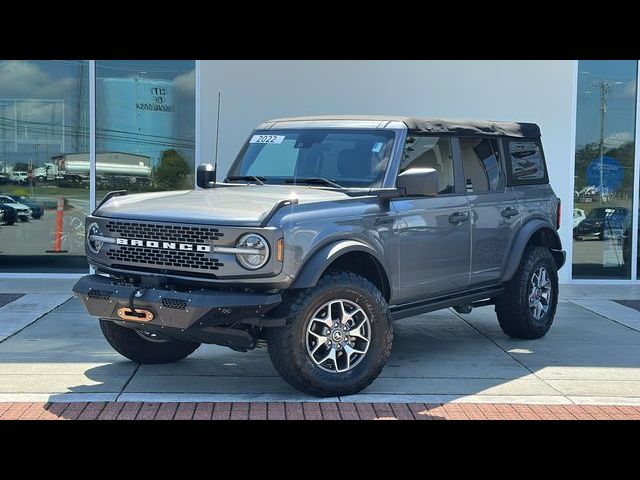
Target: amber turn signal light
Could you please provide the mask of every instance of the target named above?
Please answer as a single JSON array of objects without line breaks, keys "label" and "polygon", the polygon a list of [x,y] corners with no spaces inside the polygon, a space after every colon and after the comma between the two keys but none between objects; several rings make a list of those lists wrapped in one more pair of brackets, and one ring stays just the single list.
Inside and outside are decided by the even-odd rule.
[{"label": "amber turn signal light", "polygon": [[276,257],[278,261],[283,261],[284,245],[284,240],[285,239],[281,238],[277,241],[277,257]]}]

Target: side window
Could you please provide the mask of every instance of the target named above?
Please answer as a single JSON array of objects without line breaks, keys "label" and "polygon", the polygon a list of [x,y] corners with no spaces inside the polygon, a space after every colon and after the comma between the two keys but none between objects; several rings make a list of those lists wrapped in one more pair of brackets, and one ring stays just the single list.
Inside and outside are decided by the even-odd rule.
[{"label": "side window", "polygon": [[546,182],[546,174],[543,156],[539,142],[535,141],[522,141],[510,140],[509,147],[511,177],[515,184],[537,183]]},{"label": "side window", "polygon": [[451,143],[451,139],[447,137],[437,137],[431,136],[409,135],[407,138],[400,167],[399,174],[411,168],[433,168],[438,172],[439,188],[439,194],[451,194],[455,193],[455,188],[453,160]]},{"label": "side window", "polygon": [[503,187],[502,174],[499,157],[499,145],[497,139],[491,139],[472,137],[467,138],[460,138],[460,145],[466,188],[467,193],[482,193],[498,191]]}]

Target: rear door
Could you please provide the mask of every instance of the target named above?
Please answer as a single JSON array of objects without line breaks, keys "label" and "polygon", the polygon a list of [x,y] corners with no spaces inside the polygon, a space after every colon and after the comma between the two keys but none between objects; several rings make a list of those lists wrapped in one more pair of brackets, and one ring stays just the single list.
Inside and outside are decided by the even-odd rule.
[{"label": "rear door", "polygon": [[496,283],[501,280],[502,270],[511,246],[520,226],[520,215],[517,199],[512,188],[506,186],[503,164],[504,153],[499,138],[486,137],[460,137],[459,140],[466,193],[469,202],[471,227],[471,267],[470,286],[475,287]]}]

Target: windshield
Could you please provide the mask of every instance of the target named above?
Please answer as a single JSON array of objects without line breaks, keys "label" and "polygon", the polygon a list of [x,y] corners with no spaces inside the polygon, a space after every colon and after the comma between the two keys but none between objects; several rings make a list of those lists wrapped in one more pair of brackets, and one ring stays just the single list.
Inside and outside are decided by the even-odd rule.
[{"label": "windshield", "polygon": [[291,183],[292,181],[334,187],[360,187],[373,188],[381,186],[391,153],[394,137],[393,131],[354,129],[289,129],[256,131],[240,153],[229,171],[228,180],[260,181],[266,183]]}]

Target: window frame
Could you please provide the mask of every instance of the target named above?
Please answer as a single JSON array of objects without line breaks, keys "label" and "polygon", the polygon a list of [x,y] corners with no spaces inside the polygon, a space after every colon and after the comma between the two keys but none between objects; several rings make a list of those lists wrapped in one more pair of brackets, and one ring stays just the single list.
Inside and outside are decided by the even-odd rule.
[{"label": "window frame", "polygon": [[[502,138],[497,136],[483,135],[457,135],[454,142],[458,144],[457,150],[459,155],[459,162],[461,175],[462,187],[466,195],[471,195],[501,194],[505,192],[507,187],[509,186],[506,171],[506,152],[503,143]],[[464,162],[462,156],[462,151],[460,145],[460,140],[468,138],[478,138],[482,140],[496,140],[498,147],[497,153],[499,157],[497,162],[500,170],[500,181],[496,190],[489,190],[481,192],[466,192],[466,177],[464,169]]]},{"label": "window frame", "polygon": [[[544,185],[549,183],[548,170],[544,149],[540,138],[526,137],[522,138],[510,137],[505,137],[503,140],[503,147],[505,154],[505,165],[507,176],[508,185],[513,187],[517,186],[538,185]],[[510,146],[511,142],[529,142],[534,143],[538,146],[544,168],[544,176],[538,179],[520,180],[513,176],[512,162]]]},{"label": "window frame", "polygon": [[397,185],[397,178],[401,173],[402,157],[405,148],[407,144],[407,140],[410,136],[415,137],[448,138],[451,145],[452,159],[453,163],[454,193],[439,193],[434,197],[424,197],[429,198],[449,197],[463,195],[465,195],[463,177],[463,172],[461,163],[461,155],[459,143],[454,135],[448,134],[435,134],[420,132],[414,132],[409,129],[403,142],[402,149],[400,153],[401,157],[398,163],[396,173],[396,179],[393,186]]}]

